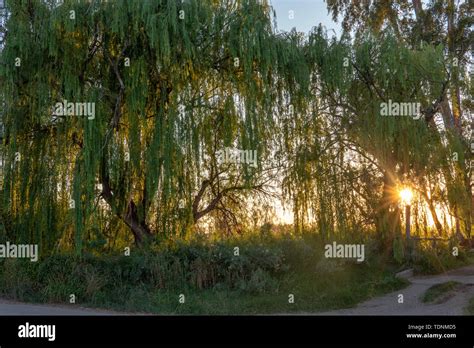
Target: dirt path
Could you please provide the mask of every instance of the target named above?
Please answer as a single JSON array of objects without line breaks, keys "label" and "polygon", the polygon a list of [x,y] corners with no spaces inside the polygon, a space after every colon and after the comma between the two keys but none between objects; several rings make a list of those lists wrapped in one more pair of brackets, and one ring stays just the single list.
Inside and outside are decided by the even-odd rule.
[{"label": "dirt path", "polygon": [[[354,308],[317,313],[319,315],[463,315],[469,299],[474,297],[474,265],[470,265],[465,267],[450,271],[443,274],[432,276],[411,276],[406,278],[412,283],[404,289],[379,297],[371,299],[360,304]],[[464,285],[441,303],[428,304],[421,302],[420,297],[424,294],[427,289],[436,284],[447,282],[448,281],[455,281],[464,284]],[[398,303],[398,299],[399,294],[403,295],[403,303]]]},{"label": "dirt path", "polygon": [[128,314],[111,311],[86,308],[76,306],[56,305],[46,305],[23,303],[12,301],[0,300],[0,315],[12,316],[45,315],[67,315],[65,316],[74,315],[80,316],[99,315],[115,315]]}]

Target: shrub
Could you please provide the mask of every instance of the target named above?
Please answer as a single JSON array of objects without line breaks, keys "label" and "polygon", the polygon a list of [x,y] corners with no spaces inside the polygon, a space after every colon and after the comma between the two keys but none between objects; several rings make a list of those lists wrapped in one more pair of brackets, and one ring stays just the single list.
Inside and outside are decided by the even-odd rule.
[{"label": "shrub", "polygon": [[446,271],[448,269],[459,267],[469,262],[469,257],[465,250],[459,247],[459,252],[457,256],[453,256],[451,243],[444,243],[438,242],[435,246],[427,244],[425,245],[417,245],[414,252],[413,263],[414,271],[417,273],[430,274],[434,274]]},{"label": "shrub", "polygon": [[[254,245],[250,241],[241,240],[239,244],[233,241],[213,243],[201,241],[178,242],[165,248],[161,248],[153,252],[132,252],[132,256],[114,255],[97,256],[89,255],[80,258],[73,255],[61,254],[51,256],[38,263],[32,263],[28,260],[3,260],[0,275],[1,295],[17,299],[56,302],[67,302],[71,293],[80,299],[88,298],[90,302],[101,301],[107,297],[115,301],[125,301],[131,294],[156,289],[181,289],[185,288],[198,289],[232,289],[251,293],[273,291],[278,288],[278,278],[287,270],[283,250],[278,244],[260,243]],[[240,255],[234,255],[235,246],[239,247]]]}]

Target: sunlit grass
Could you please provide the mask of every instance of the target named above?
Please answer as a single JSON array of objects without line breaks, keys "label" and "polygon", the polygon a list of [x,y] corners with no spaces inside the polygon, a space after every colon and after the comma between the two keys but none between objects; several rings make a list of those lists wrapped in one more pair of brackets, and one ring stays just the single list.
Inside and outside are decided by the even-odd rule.
[{"label": "sunlit grass", "polygon": [[425,303],[431,303],[439,301],[449,295],[449,293],[458,288],[463,284],[455,281],[448,281],[448,282],[437,284],[432,286],[426,291],[422,297],[422,301]]}]

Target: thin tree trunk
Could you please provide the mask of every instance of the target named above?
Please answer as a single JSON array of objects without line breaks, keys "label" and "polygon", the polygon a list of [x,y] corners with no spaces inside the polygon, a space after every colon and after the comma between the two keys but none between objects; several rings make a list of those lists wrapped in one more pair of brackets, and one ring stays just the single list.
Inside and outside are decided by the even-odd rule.
[{"label": "thin tree trunk", "polygon": [[440,237],[443,235],[443,229],[441,223],[440,223],[432,200],[430,199],[428,199],[428,203],[429,209],[433,219],[437,232]]}]

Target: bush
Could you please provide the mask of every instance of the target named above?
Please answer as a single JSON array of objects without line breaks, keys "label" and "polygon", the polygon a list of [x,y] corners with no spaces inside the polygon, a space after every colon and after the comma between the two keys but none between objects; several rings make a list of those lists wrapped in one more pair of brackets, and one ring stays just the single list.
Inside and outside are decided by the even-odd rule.
[{"label": "bush", "polygon": [[[91,303],[102,302],[108,297],[112,302],[121,301],[136,301],[129,298],[140,292],[164,289],[218,289],[237,290],[252,293],[275,291],[278,287],[278,279],[287,269],[282,248],[276,244],[254,244],[244,240],[240,244],[229,242],[210,243],[201,241],[179,242],[170,247],[158,249],[154,252],[132,252],[132,256],[112,255],[98,257],[90,255],[80,258],[76,256],[63,254],[51,256],[37,263],[32,263],[28,260],[4,260],[0,273],[0,294],[10,298],[47,302],[67,302],[71,293],[79,299],[88,299]],[[239,247],[239,255],[234,254],[234,247]]]},{"label": "bush", "polygon": [[21,299],[27,297],[31,297],[35,292],[35,285],[34,279],[31,275],[30,260],[7,259],[3,259],[0,263],[0,293],[4,296],[14,299]]},{"label": "bush", "polygon": [[261,269],[258,269],[254,272],[253,272],[249,280],[241,280],[239,283],[239,290],[250,293],[255,293],[276,292],[278,289],[278,281],[267,272],[266,272]]},{"label": "bush", "polygon": [[459,252],[457,256],[452,255],[452,243],[444,243],[438,242],[435,247],[429,244],[421,245],[417,245],[414,252],[413,262],[413,266],[415,273],[428,274],[437,274],[453,268],[460,267],[470,262],[469,257],[465,250],[459,247]]}]

